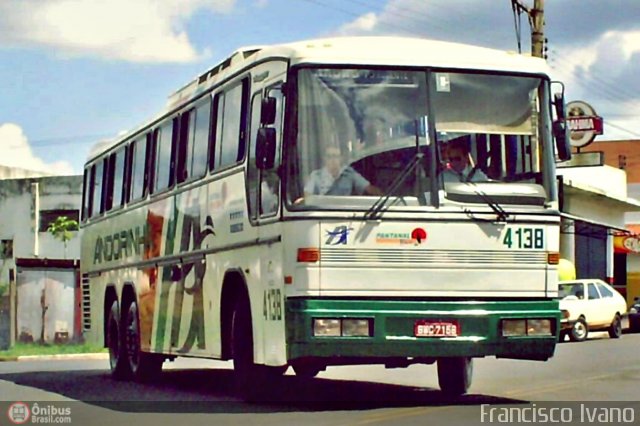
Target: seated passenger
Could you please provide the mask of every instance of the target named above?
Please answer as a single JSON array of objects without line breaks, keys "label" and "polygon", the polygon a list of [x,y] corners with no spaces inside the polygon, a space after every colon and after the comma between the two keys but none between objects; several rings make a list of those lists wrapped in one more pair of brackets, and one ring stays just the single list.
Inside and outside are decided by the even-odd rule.
[{"label": "seated passenger", "polygon": [[443,182],[471,182],[488,181],[489,179],[479,167],[474,167],[467,143],[464,138],[457,138],[447,143],[443,155],[443,159],[446,165],[442,173]]},{"label": "seated passenger", "polygon": [[342,156],[339,148],[335,146],[330,146],[325,149],[323,157],[324,167],[313,171],[310,175],[304,189],[305,195],[381,195],[382,191],[371,183],[350,166],[344,166],[342,160]]}]

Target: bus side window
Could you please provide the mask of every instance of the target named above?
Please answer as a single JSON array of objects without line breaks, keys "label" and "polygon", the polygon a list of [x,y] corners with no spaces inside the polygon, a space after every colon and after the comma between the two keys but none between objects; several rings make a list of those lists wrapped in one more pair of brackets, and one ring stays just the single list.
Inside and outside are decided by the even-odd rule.
[{"label": "bus side window", "polygon": [[247,120],[247,101],[248,79],[244,79],[242,82],[216,97],[216,132],[215,137],[216,145],[216,154],[217,158],[214,164],[214,168],[219,168],[235,164],[239,161],[243,159],[245,148],[245,128]]},{"label": "bus side window", "polygon": [[91,196],[91,208],[90,217],[95,217],[103,211],[103,177],[104,164],[105,160],[98,162],[92,166],[91,191],[90,198]]},{"label": "bus side window", "polygon": [[258,215],[258,193],[259,171],[256,165],[255,147],[257,134],[260,127],[260,109],[262,97],[259,91],[252,97],[251,106],[249,148],[249,157],[247,171],[247,186],[249,197],[248,201],[249,207],[249,215],[251,219],[256,219]]},{"label": "bus side window", "polygon": [[123,201],[123,188],[125,157],[125,149],[120,149],[115,153],[111,154],[108,159],[108,166],[106,175],[105,190],[106,194],[105,199],[105,210],[108,211],[121,206]]},{"label": "bus side window", "polygon": [[173,146],[174,134],[173,129],[178,126],[176,124],[177,119],[165,121],[160,127],[156,129],[155,136],[154,165],[154,173],[153,184],[151,188],[151,193],[158,193],[168,188],[172,185],[174,176],[173,172]]},{"label": "bus side window", "polygon": [[84,221],[88,219],[90,210],[89,211],[90,202],[89,191],[90,187],[89,185],[91,172],[91,168],[85,168],[84,172],[83,181],[82,207],[81,216],[81,220]]},{"label": "bus side window", "polygon": [[180,121],[180,137],[178,142],[177,167],[177,181],[178,183],[191,179],[201,177],[206,173],[209,144],[210,123],[211,109],[211,100],[207,96],[207,100],[182,115]]},{"label": "bus side window", "polygon": [[130,164],[130,186],[129,201],[134,201],[140,199],[144,194],[146,166],[147,160],[147,138],[139,138],[132,142],[130,146],[131,157],[129,162]]}]

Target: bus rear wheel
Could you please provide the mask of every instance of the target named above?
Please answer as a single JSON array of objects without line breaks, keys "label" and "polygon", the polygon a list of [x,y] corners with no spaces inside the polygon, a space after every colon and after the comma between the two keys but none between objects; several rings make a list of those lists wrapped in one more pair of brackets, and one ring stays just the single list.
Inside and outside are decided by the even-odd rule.
[{"label": "bus rear wheel", "polygon": [[448,357],[438,359],[437,364],[438,380],[441,391],[450,396],[456,396],[465,394],[471,385],[473,372],[473,360],[469,357]]},{"label": "bus rear wheel", "polygon": [[131,375],[135,380],[142,381],[146,381],[157,377],[161,371],[164,358],[160,355],[148,353],[141,351],[140,344],[141,339],[139,317],[137,303],[132,300],[128,305],[125,316],[124,341],[126,352],[126,359]]},{"label": "bus rear wheel", "polygon": [[131,371],[126,359],[126,353],[122,339],[120,313],[118,301],[114,300],[110,307],[107,320],[106,335],[106,341],[109,352],[109,356],[111,375],[118,380],[126,379],[130,377]]}]

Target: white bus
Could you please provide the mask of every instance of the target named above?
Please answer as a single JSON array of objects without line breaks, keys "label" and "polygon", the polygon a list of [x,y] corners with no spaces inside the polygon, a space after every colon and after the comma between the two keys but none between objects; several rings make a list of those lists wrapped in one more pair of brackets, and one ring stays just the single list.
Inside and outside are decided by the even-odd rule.
[{"label": "white bus", "polygon": [[465,394],[471,382],[473,358],[489,356],[547,361],[553,354],[558,337],[557,266],[559,255],[559,213],[554,161],[568,158],[562,94],[553,95],[544,60],[490,49],[421,39],[380,37],[323,39],[239,50],[171,96],[165,110],[154,119],[91,154],[85,166],[82,218],[82,270],[84,330],[87,341],[108,346],[113,376],[126,379],[143,379],[159,374],[164,360],[182,356],[232,360],[239,389],[247,397],[265,378],[282,375],[289,366],[301,377],[312,377],[332,365],[381,364],[391,367],[436,363],[440,388],[450,394]]}]

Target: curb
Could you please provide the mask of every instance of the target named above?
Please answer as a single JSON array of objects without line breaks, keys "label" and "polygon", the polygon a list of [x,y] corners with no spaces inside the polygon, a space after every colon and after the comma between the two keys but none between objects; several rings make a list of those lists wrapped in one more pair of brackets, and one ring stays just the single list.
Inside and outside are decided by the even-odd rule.
[{"label": "curb", "polygon": [[9,356],[0,356],[0,362],[7,361],[35,361],[58,360],[97,360],[108,359],[109,355],[108,353],[77,353],[75,354],[64,354],[42,355]]}]

